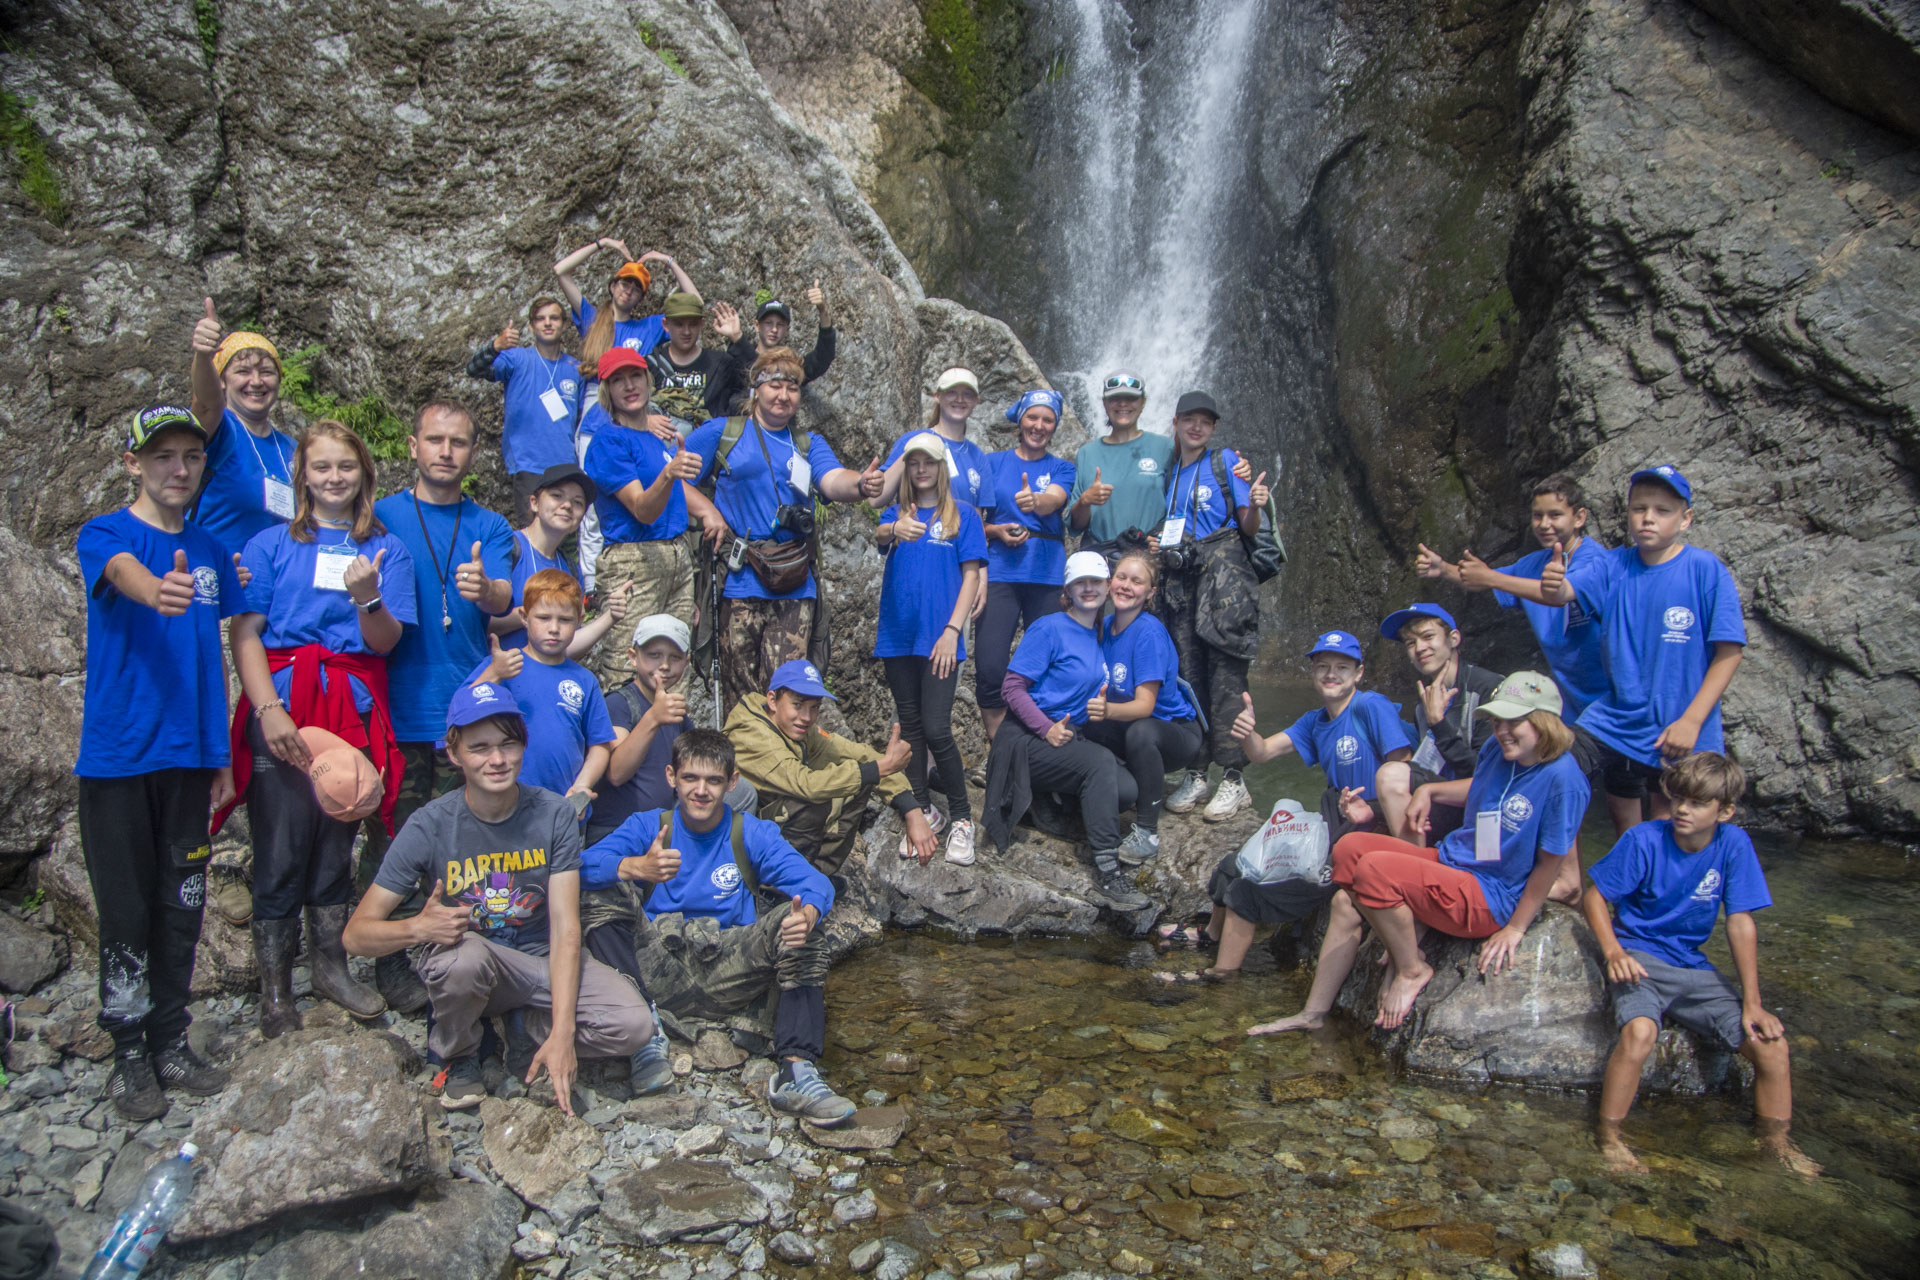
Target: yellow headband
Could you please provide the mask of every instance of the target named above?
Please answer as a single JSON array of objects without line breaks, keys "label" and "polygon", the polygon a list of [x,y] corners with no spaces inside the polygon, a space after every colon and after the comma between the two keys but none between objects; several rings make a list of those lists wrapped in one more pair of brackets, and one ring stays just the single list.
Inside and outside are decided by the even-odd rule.
[{"label": "yellow headband", "polygon": [[243,350],[263,350],[274,362],[277,368],[282,364],[279,354],[273,344],[263,336],[254,332],[238,331],[229,335],[216,350],[212,358],[215,374],[222,374],[233,357]]}]

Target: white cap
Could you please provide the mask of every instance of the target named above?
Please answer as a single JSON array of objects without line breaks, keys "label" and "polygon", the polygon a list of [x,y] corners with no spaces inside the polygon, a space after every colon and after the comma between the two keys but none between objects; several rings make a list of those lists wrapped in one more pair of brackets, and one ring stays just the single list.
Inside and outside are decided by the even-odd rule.
[{"label": "white cap", "polygon": [[944,461],[948,455],[948,448],[945,440],[936,433],[929,431],[923,431],[915,434],[908,439],[902,449],[902,456],[917,452],[922,453],[936,460]]},{"label": "white cap", "polygon": [[964,386],[978,393],[979,387],[976,377],[970,370],[960,367],[951,367],[944,371],[937,380],[934,388],[937,393],[959,386]]},{"label": "white cap", "polygon": [[689,629],[685,622],[670,614],[655,614],[644,617],[637,623],[631,644],[635,648],[640,648],[653,638],[668,638],[684,653],[691,651],[691,638]]},{"label": "white cap", "polygon": [[199,1149],[197,1145],[190,1141],[182,1142],[179,1153],[180,1157],[191,1160],[199,1155]]},{"label": "white cap", "polygon": [[1078,551],[1067,558],[1063,585],[1070,585],[1079,579],[1092,578],[1104,581],[1110,578],[1109,567],[1105,556],[1100,553],[1091,551]]}]

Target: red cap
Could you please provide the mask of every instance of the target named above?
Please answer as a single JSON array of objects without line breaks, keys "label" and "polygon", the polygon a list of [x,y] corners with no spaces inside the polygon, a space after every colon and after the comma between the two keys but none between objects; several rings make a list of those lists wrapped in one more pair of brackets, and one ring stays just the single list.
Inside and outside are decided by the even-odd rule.
[{"label": "red cap", "polygon": [[637,351],[624,347],[613,347],[599,357],[595,376],[603,382],[610,377],[613,372],[622,368],[637,368],[647,372],[648,367],[645,358]]}]

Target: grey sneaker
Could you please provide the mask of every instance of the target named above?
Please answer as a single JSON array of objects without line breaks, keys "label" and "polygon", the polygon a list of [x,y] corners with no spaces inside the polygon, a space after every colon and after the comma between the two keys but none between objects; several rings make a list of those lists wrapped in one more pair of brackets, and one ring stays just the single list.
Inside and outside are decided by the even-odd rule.
[{"label": "grey sneaker", "polygon": [[144,1049],[116,1055],[106,1091],[117,1112],[126,1119],[137,1122],[146,1122],[164,1115],[170,1108]]},{"label": "grey sneaker", "polygon": [[1147,831],[1136,823],[1116,851],[1116,857],[1121,864],[1128,866],[1137,866],[1156,857],[1160,848],[1160,841],[1157,832]]},{"label": "grey sneaker", "polygon": [[1163,808],[1169,812],[1188,813],[1208,797],[1209,787],[1205,772],[1189,770],[1181,784],[1164,800]]},{"label": "grey sneaker", "polygon": [[163,1088],[176,1089],[199,1096],[210,1096],[219,1092],[227,1085],[229,1076],[226,1071],[214,1067],[199,1057],[190,1046],[187,1035],[183,1032],[173,1043],[153,1056],[152,1063],[154,1071]]},{"label": "grey sneaker", "polygon": [[1238,772],[1228,772],[1203,812],[1203,819],[1210,823],[1223,821],[1251,805],[1250,794]]},{"label": "grey sneaker", "polygon": [[[857,1108],[855,1103],[834,1093],[810,1061],[782,1063],[782,1071],[767,1082],[769,1104],[776,1110],[802,1118],[824,1127],[832,1127],[850,1120]],[[786,1083],[781,1083],[782,1074],[789,1077]]]},{"label": "grey sneaker", "polygon": [[1124,911],[1135,911],[1150,905],[1151,900],[1135,888],[1129,876],[1117,869],[1111,871],[1096,868],[1095,877],[1100,892],[1109,899],[1113,906]]},{"label": "grey sneaker", "polygon": [[440,1103],[445,1110],[461,1110],[478,1106],[487,1093],[482,1077],[478,1055],[469,1054],[451,1060],[446,1066]]},{"label": "grey sneaker", "polygon": [[673,1078],[668,1037],[655,1014],[656,1032],[646,1045],[632,1055],[630,1061],[630,1086],[635,1097],[645,1097],[662,1092],[672,1085]]}]

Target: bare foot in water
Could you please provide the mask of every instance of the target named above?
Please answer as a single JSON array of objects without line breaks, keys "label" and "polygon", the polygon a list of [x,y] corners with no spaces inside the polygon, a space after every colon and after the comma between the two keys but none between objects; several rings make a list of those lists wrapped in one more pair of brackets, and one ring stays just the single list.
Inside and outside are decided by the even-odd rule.
[{"label": "bare foot in water", "polygon": [[1625,1143],[1618,1130],[1604,1128],[1596,1135],[1596,1142],[1610,1172],[1622,1174],[1647,1174],[1645,1166]]},{"label": "bare foot in water", "polygon": [[1791,1171],[1809,1180],[1817,1179],[1822,1172],[1822,1166],[1810,1159],[1784,1131],[1759,1136],[1759,1143],[1761,1151],[1779,1161]]},{"label": "bare foot in water", "polygon": [[1246,1033],[1249,1037],[1284,1032],[1317,1030],[1324,1026],[1327,1014],[1303,1011],[1288,1017],[1250,1027]]},{"label": "bare foot in water", "polygon": [[1387,1029],[1396,1028],[1406,1020],[1418,996],[1434,975],[1434,970],[1422,961],[1418,967],[1405,973],[1390,970],[1394,975],[1382,988],[1375,1025]]}]

